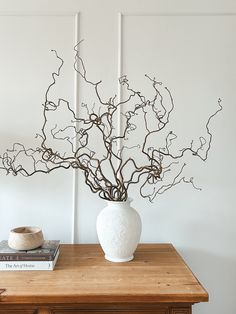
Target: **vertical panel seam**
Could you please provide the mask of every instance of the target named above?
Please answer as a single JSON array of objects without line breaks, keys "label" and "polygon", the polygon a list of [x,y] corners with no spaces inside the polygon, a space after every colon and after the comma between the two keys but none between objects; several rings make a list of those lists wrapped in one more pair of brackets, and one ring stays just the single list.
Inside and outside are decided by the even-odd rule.
[{"label": "vertical panel seam", "polygon": [[[73,244],[75,243],[76,231],[76,219],[78,219],[78,174],[77,169],[73,169],[73,198],[71,226],[71,243]],[[79,76],[77,71],[74,71],[74,109],[76,117],[78,116],[78,108],[79,94],[79,90],[78,86]],[[79,31],[79,12],[75,14],[75,28],[74,47],[77,43],[78,44],[80,36]],[[74,143],[75,151],[78,147],[77,136],[75,136]],[[77,125],[75,125],[76,131],[77,129]]]},{"label": "vertical panel seam", "polygon": [[[123,68],[122,63],[122,52],[123,48],[122,43],[122,31],[123,31],[122,27],[123,17],[121,12],[119,12],[118,15],[118,57],[117,64],[118,66],[117,71],[118,75],[117,90],[117,103],[120,103],[122,99],[122,93],[121,84],[119,83],[119,79],[122,75]],[[117,112],[117,135],[120,136],[121,134],[122,125],[121,124],[121,108],[119,105]],[[121,139],[119,139],[117,145],[118,152],[120,152],[122,143]]]}]

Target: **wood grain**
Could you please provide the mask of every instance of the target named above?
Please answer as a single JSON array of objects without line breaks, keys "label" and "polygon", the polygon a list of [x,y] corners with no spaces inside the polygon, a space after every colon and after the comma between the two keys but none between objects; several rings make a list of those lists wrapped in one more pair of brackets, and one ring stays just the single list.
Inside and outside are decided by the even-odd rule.
[{"label": "wood grain", "polygon": [[37,313],[38,314],[53,314],[53,313],[50,309],[46,308],[40,308]]},{"label": "wood grain", "polygon": [[192,312],[191,307],[183,307],[185,308],[181,307],[176,308],[178,307],[174,308],[172,308],[170,312],[170,314],[191,314]]},{"label": "wood grain", "polygon": [[27,271],[1,272],[0,281],[0,287],[7,290],[0,295],[0,304],[67,304],[72,303],[77,304],[88,303],[92,304],[96,303],[101,304],[116,303],[120,304],[125,303],[169,303],[194,303],[208,300],[208,294],[187,266],[171,244],[145,244],[139,245],[133,261],[125,263],[114,263],[106,261],[103,256],[103,253],[99,245],[91,244],[83,245],[61,245],[59,259],[54,271]]},{"label": "wood grain", "polygon": [[[104,312],[104,310],[98,311],[90,311],[72,310],[56,310],[51,313],[54,314],[70,314],[68,313],[77,314],[123,314],[121,313],[130,314],[169,314],[169,313],[168,309],[156,309],[152,312],[142,311],[133,311],[128,309],[128,311],[126,308],[126,311],[108,311]],[[186,314],[185,312],[184,314]]]},{"label": "wood grain", "polygon": [[[19,309],[7,309],[1,310],[0,308],[0,314],[38,314],[38,311],[36,310]],[[43,313],[41,314],[45,314],[47,313]],[[47,314],[49,314],[48,312]]]}]

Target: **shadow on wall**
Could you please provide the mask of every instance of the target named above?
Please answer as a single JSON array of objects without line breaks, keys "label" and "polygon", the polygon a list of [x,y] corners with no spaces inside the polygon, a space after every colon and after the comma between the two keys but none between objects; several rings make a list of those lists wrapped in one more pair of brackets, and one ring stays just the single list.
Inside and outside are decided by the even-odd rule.
[{"label": "shadow on wall", "polygon": [[231,314],[236,314],[236,304],[235,300],[236,294],[236,258],[228,256],[229,257],[212,254],[204,251],[188,249],[178,250],[188,264],[193,272],[207,291],[209,294],[209,302],[205,303],[195,304],[193,307],[193,314],[220,314],[224,313]]}]

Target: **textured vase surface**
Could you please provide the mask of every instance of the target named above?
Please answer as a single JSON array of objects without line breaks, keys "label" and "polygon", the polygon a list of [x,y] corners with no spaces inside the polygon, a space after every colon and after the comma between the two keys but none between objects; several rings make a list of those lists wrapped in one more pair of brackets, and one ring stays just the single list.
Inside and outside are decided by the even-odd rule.
[{"label": "textured vase surface", "polygon": [[107,206],[102,210],[98,216],[97,221],[97,232],[100,243],[105,254],[105,258],[110,261],[115,262],[126,262],[132,260],[134,256],[134,252],[136,249],[140,239],[142,226],[140,217],[137,211],[129,205],[131,201],[129,198],[127,201],[121,202],[111,201],[107,201]]}]

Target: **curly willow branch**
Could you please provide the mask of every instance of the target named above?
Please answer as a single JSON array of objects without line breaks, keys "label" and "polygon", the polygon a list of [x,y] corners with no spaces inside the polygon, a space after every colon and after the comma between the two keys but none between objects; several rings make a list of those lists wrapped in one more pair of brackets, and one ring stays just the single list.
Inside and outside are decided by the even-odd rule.
[{"label": "curly willow branch", "polygon": [[[83,170],[85,182],[93,193],[97,193],[102,199],[117,201],[127,200],[129,187],[133,184],[139,184],[140,195],[152,202],[157,196],[164,193],[175,186],[181,183],[191,184],[195,189],[200,189],[195,186],[192,178],[188,179],[182,174],[186,165],[183,160],[187,152],[191,152],[193,156],[198,157],[203,161],[207,160],[213,137],[210,127],[211,122],[216,115],[222,110],[221,99],[218,100],[218,108],[207,120],[205,125],[207,137],[200,136],[197,148],[193,148],[193,140],[188,147],[180,148],[176,154],[172,145],[178,136],[171,131],[166,135],[164,147],[149,147],[150,136],[156,138],[170,122],[171,114],[175,107],[174,100],[170,90],[166,87],[163,88],[162,83],[146,74],[145,76],[153,89],[154,95],[150,100],[140,92],[132,88],[127,76],[122,76],[119,80],[121,87],[126,90],[126,99],[117,103],[116,95],[106,100],[102,99],[99,90],[102,81],[94,82],[88,78],[85,64],[79,53],[80,43],[74,47],[75,57],[74,68],[83,80],[95,93],[96,98],[92,107],[85,103],[81,103],[81,108],[85,108],[86,118],[77,117],[69,102],[60,98],[55,102],[51,100],[50,94],[52,89],[56,84],[65,61],[52,49],[59,63],[57,71],[52,73],[52,81],[46,89],[43,107],[43,119],[41,134],[35,135],[40,141],[40,145],[35,148],[26,148],[23,144],[17,143],[13,144],[12,148],[3,153],[0,157],[1,164],[0,169],[4,170],[6,174],[21,175],[28,177],[38,173],[47,173],[62,168],[67,169],[71,168]],[[72,115],[71,124],[60,128],[57,124],[50,128],[50,116],[62,107]],[[142,131],[144,135],[142,142],[135,144],[128,144],[129,139],[140,126],[134,121],[138,115],[143,126]],[[90,145],[90,141],[93,136],[94,132],[101,138],[103,153],[101,157]],[[117,135],[114,124],[120,107],[122,108],[123,130]],[[50,138],[55,142],[66,142],[69,146],[69,151],[58,152],[50,143]],[[179,165],[183,164],[177,173],[169,183],[164,183],[166,176]],[[150,114],[156,122],[154,129],[150,124]],[[117,141],[122,140],[124,144],[122,148],[118,150]],[[23,160],[28,160],[27,165],[23,166]],[[136,104],[127,109],[132,102]],[[143,156],[140,160],[137,152]],[[76,139],[77,145],[73,146]]]}]

